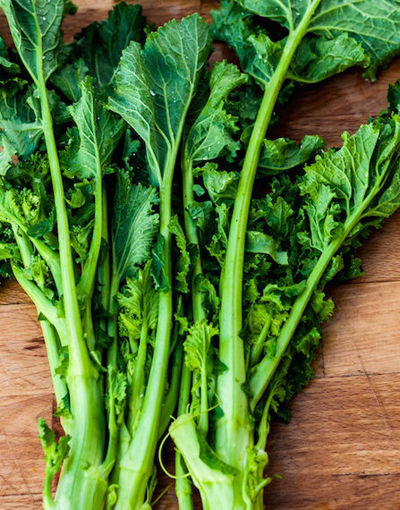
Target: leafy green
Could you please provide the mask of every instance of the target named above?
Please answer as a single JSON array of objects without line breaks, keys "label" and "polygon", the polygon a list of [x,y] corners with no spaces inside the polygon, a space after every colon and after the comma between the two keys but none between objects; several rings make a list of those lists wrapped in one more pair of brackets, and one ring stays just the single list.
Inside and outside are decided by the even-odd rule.
[{"label": "leafy green", "polygon": [[153,34],[148,35],[143,51],[140,45],[134,42],[124,51],[116,78],[116,92],[110,99],[110,108],[121,115],[135,130],[145,143],[149,167],[153,183],[161,184],[169,153],[177,149],[183,127],[182,120],[185,116],[198,81],[198,78],[210,49],[210,41],[206,25],[199,16],[193,16],[182,20],[181,25],[173,20]]},{"label": "leafy green", "polygon": [[[384,1],[376,10],[369,1],[314,0],[298,1],[262,0],[222,0],[220,9],[212,13],[214,35],[232,46],[249,78],[247,85],[235,91],[230,88],[221,105],[225,128],[218,140],[224,148],[215,152],[205,133],[195,128],[198,117],[207,129],[207,117],[202,119],[199,105],[187,135],[182,164],[184,213],[187,237],[197,248],[192,258],[194,276],[190,313],[195,325],[215,317],[215,310],[209,309],[195,285],[205,279],[218,289],[218,340],[212,340],[208,348],[211,353],[216,350],[220,371],[214,379],[212,368],[199,370],[199,365],[189,364],[193,371],[191,384],[182,383],[179,424],[171,426],[171,433],[179,449],[177,469],[183,475],[179,460],[182,456],[206,508],[215,497],[227,508],[262,507],[262,489],[271,479],[263,480],[262,473],[268,460],[265,450],[271,412],[287,417],[285,403],[309,381],[313,373],[311,365],[321,338],[322,324],[332,313],[333,305],[322,290],[330,280],[359,274],[359,266],[352,253],[374,228],[381,225],[385,213],[390,214],[397,208],[398,156],[398,118],[383,115],[353,136],[344,135],[343,148],[322,153],[326,144],[317,136],[307,136],[299,144],[288,139],[267,140],[266,135],[276,116],[276,105],[286,100],[296,84],[316,83],[353,66],[363,67],[370,78],[400,51],[400,38],[391,35],[398,32],[400,10],[393,0]],[[192,434],[194,428],[205,438],[218,459],[237,470],[230,481],[220,468],[210,484],[210,474],[201,460],[199,440]],[[202,419],[204,397],[217,406],[206,421]],[[200,97],[199,104],[210,102],[213,90],[210,85],[209,100]],[[203,151],[203,140],[210,149],[210,158]],[[262,98],[254,90],[255,82],[263,92]],[[391,90],[392,106],[396,101],[396,91]],[[299,167],[307,163],[304,178]],[[267,183],[264,176],[273,176]],[[270,190],[265,197],[262,189]],[[188,420],[187,408],[193,419]]]},{"label": "leafy green", "polygon": [[318,136],[314,136],[306,135],[299,144],[286,138],[281,138],[274,140],[264,140],[264,144],[259,163],[259,171],[264,174],[271,175],[294,168],[306,162],[315,154],[325,148],[325,142]]},{"label": "leafy green", "polygon": [[154,188],[145,188],[141,184],[135,185],[131,183],[129,176],[123,172],[118,172],[115,200],[116,207],[113,217],[113,256],[115,263],[115,270],[121,282],[127,277],[134,275],[139,266],[149,259],[152,245],[157,230],[159,219],[157,214],[152,211],[159,200]]},{"label": "leafy green", "polygon": [[[121,490],[115,508],[123,508],[126,504],[135,505],[143,501],[145,492],[152,490],[151,478],[153,470],[153,458],[161,427],[165,427],[161,419],[162,403],[165,395],[170,348],[178,329],[172,332],[173,295],[172,250],[172,235],[174,235],[179,253],[176,265],[176,291],[185,293],[188,288],[187,279],[189,264],[186,242],[176,217],[172,213],[172,187],[173,175],[186,119],[210,50],[211,42],[207,25],[197,14],[183,19],[180,24],[174,20],[147,36],[143,49],[138,42],[132,42],[124,51],[116,75],[114,92],[109,101],[109,108],[121,116],[135,131],[144,143],[146,154],[146,169],[149,181],[159,189],[159,220],[157,240],[152,249],[153,262],[152,273],[159,293],[157,323],[155,337],[152,341],[153,355],[148,365],[145,360],[147,349],[146,323],[142,324],[143,336],[139,343],[135,370],[137,375],[127,418],[128,439],[125,443],[120,466],[116,469],[115,478]],[[113,271],[121,274],[126,273],[124,262],[130,260],[124,247],[128,228],[120,228],[120,241],[116,239],[114,245],[122,254],[115,257],[119,267]],[[171,371],[171,384],[164,402],[174,401],[177,367]],[[141,254],[142,246],[135,245],[136,235],[128,240],[133,248],[132,255]],[[137,228],[143,227],[149,232],[148,226],[153,224],[149,220],[140,218]],[[126,222],[126,205],[121,212]],[[128,196],[129,205],[133,200]],[[128,159],[133,153],[129,150]]]},{"label": "leafy green", "polygon": [[99,100],[95,98],[95,92],[91,81],[88,76],[81,84],[81,95],[79,100],[69,107],[69,112],[77,127],[79,136],[79,147],[74,142],[63,157],[63,164],[73,170],[68,172],[82,180],[86,179],[101,180],[103,174],[107,172],[111,157],[125,129],[122,121],[105,109]]},{"label": "leafy green", "polygon": [[83,29],[81,33],[77,34],[75,38],[75,45],[90,75],[94,77],[99,87],[108,87],[112,82],[123,50],[128,46],[131,41],[143,42],[144,38],[145,19],[142,15],[142,10],[140,5],[129,5],[124,2],[120,2],[109,13],[109,18],[99,23],[96,22]]},{"label": "leafy green", "polygon": [[39,83],[42,78],[46,81],[58,66],[58,56],[62,46],[62,35],[60,28],[64,13],[64,0],[57,0],[50,2],[46,0],[29,0],[25,1],[15,0],[10,1],[2,0],[0,4],[7,17],[13,39],[23,62],[35,82]]}]

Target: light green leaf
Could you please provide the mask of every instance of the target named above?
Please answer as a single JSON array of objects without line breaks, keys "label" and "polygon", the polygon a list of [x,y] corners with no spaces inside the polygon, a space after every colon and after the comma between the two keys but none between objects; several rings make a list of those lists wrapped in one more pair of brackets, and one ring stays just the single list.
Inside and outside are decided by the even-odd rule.
[{"label": "light green leaf", "polygon": [[180,139],[186,114],[196,88],[199,77],[208,56],[210,48],[210,38],[207,24],[197,14],[184,19],[179,24],[175,19],[147,37],[144,48],[134,42],[124,51],[116,77],[116,87],[114,95],[110,98],[109,107],[125,119],[145,142],[150,173],[153,183],[161,184],[165,168],[171,151],[176,152]]},{"label": "light green leaf", "polygon": [[279,243],[275,239],[268,235],[264,233],[255,231],[247,231],[246,253],[262,253],[268,255],[280,265],[288,265],[288,256],[286,252],[280,250]]},{"label": "light green leaf", "polygon": [[151,272],[151,260],[145,266],[143,270],[139,270],[137,275],[133,278],[128,278],[123,290],[118,296],[118,302],[121,308],[119,319],[130,336],[136,340],[139,340],[142,323],[145,321],[148,329],[152,330],[156,329],[158,313],[158,294],[155,289],[153,284]]},{"label": "light green leaf", "polygon": [[207,362],[207,357],[211,340],[214,336],[218,334],[218,329],[211,324],[204,320],[193,323],[195,324],[191,327],[184,343],[185,358],[185,362],[190,369],[191,370],[204,370]]},{"label": "light green leaf", "polygon": [[38,424],[39,434],[39,438],[42,444],[45,459],[47,476],[53,478],[60,468],[63,461],[67,456],[69,452],[69,442],[71,437],[67,435],[60,437],[57,443],[55,436],[55,432],[49,428],[43,419],[39,419]]},{"label": "light green leaf", "polygon": [[202,174],[204,185],[211,199],[215,204],[219,205],[223,203],[229,206],[234,202],[237,193],[237,189],[239,181],[239,173],[233,172],[219,171],[217,165],[214,163],[208,163],[203,168],[196,170]]},{"label": "light green leaf", "polygon": [[45,82],[58,66],[57,58],[62,44],[62,35],[60,28],[64,13],[64,0],[0,0],[0,4],[6,15],[15,45],[25,66],[37,84],[43,74]]}]

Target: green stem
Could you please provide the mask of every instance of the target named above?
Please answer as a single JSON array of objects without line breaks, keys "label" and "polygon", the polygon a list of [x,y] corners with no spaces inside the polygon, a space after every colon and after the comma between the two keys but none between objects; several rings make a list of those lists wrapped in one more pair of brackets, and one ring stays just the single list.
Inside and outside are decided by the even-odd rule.
[{"label": "green stem", "polygon": [[[100,288],[100,300],[103,311],[108,310],[110,298],[110,251],[108,245],[109,241],[108,222],[107,197],[106,187],[103,182],[102,201],[102,238],[107,245],[107,250],[103,260],[99,267],[98,274],[98,284]],[[101,328],[105,331],[107,322],[105,318],[101,318],[100,323]]]},{"label": "green stem", "polygon": [[[172,438],[177,448],[182,454],[194,484],[200,492],[203,508],[203,510],[214,510],[217,506],[225,510],[247,510],[242,503],[235,500],[234,477],[223,473],[217,469],[213,469],[200,458],[200,447],[199,438],[196,425],[193,418],[190,414],[181,414],[171,425],[169,430]],[[192,507],[179,506],[185,510]],[[183,501],[186,505],[188,501],[186,497]]]},{"label": "green stem", "polygon": [[[66,384],[56,372],[59,362],[59,341],[53,326],[46,320],[41,320],[40,322],[45,342],[52,380],[56,398],[57,405],[59,405],[63,398],[68,392]],[[12,226],[16,242],[17,242],[23,263],[26,269],[30,266],[32,259],[32,248],[25,234],[18,231],[18,226]],[[14,273],[18,282],[18,276],[20,276],[19,282],[23,288],[29,282],[22,278],[22,273],[15,267],[16,271]],[[46,301],[46,306],[52,306],[50,302]],[[29,294],[29,289],[27,285],[25,291]],[[41,295],[41,291],[37,289],[40,294],[40,298],[45,298]],[[30,282],[33,291],[34,283]],[[38,311],[45,311],[40,309],[38,304]],[[33,298],[31,294],[31,299],[35,302]]]},{"label": "green stem", "polygon": [[[199,322],[206,319],[206,314],[203,304],[203,297],[198,287],[198,278],[203,274],[201,260],[200,246],[197,228],[189,213],[189,207],[194,200],[193,187],[194,183],[193,174],[193,162],[187,157],[182,157],[183,193],[184,217],[185,231],[188,241],[194,247],[192,259],[192,280],[191,284],[192,296],[192,309],[194,322]],[[201,383],[200,387],[201,391],[201,413],[199,419],[199,428],[206,437],[208,430],[208,386],[206,362],[207,356],[205,352],[203,356],[204,363],[201,372]]]},{"label": "green stem", "polygon": [[172,181],[177,149],[170,151],[169,159],[166,165],[163,182],[160,192],[160,233],[164,241],[163,251],[164,269],[169,288],[167,291],[160,291],[157,330],[151,367],[141,414],[135,433],[128,450],[121,460],[119,476],[120,496],[116,505],[116,510],[128,509],[132,510],[139,509],[142,505],[145,497],[147,482],[152,473],[154,456],[159,433],[160,412],[164,395],[169,353],[173,311],[172,298],[171,237],[170,230]]},{"label": "green stem", "polygon": [[15,264],[11,264],[15,278],[28,295],[36,307],[38,312],[42,314],[56,327],[64,321],[58,317],[58,313],[56,308],[53,304],[43,293],[33,281],[28,279],[21,268]]},{"label": "green stem", "polygon": [[[59,351],[60,343],[54,328],[47,320],[41,320],[40,322],[45,342],[53,384],[57,405],[59,405],[63,398],[68,394],[68,390],[66,384],[56,372],[55,370],[59,365]],[[66,433],[68,432],[65,428],[63,423],[63,427]]]},{"label": "green stem", "polygon": [[128,428],[131,434],[134,434],[135,426],[139,415],[143,400],[145,391],[145,367],[147,352],[147,347],[148,327],[146,318],[144,317],[141,328],[141,332],[138,352],[136,360],[135,369],[131,386],[131,393],[129,403]]},{"label": "green stem", "polygon": [[95,192],[95,203],[94,224],[91,244],[88,255],[83,267],[81,278],[78,285],[78,292],[81,297],[83,296],[87,301],[85,306],[89,307],[93,293],[98,261],[101,247],[101,243],[103,231],[103,204],[102,193],[103,187],[100,168],[99,173],[101,175],[96,177]]},{"label": "green stem", "polygon": [[[189,212],[189,207],[194,200],[193,187],[194,183],[193,174],[193,165],[191,159],[186,156],[187,150],[184,149],[182,159],[183,199],[185,232],[188,242],[195,247],[194,254],[192,260],[192,278],[191,287],[193,320],[196,322],[206,318],[206,314],[203,306],[203,298],[198,288],[197,282],[198,278],[202,273],[200,246],[197,228]],[[175,488],[180,510],[193,510],[192,491],[192,485],[190,480],[187,476],[187,469],[181,453],[177,450],[175,458],[175,463],[176,479]],[[188,412],[192,379],[192,375],[184,360],[182,370],[180,394],[178,404],[178,416],[182,415]],[[202,411],[199,425],[207,434],[208,426],[208,416],[207,409],[208,405],[207,392],[207,378],[206,381],[202,380],[202,398],[205,394],[205,399],[201,398],[202,406]]]},{"label": "green stem", "polygon": [[224,415],[217,423],[216,438],[216,452],[229,464],[241,469],[246,461],[246,454],[250,439],[250,424],[248,418],[248,399],[242,388],[246,380],[246,368],[243,341],[240,335],[242,328],[242,303],[243,269],[247,225],[253,187],[262,146],[280,90],[286,77],[287,71],[294,54],[306,31],[312,15],[320,0],[314,0],[307,13],[298,27],[289,35],[276,70],[266,88],[252,133],[242,169],[231,221],[225,261],[221,277],[220,345],[219,350],[220,360],[229,368],[218,377],[218,393]]},{"label": "green stem", "polygon": [[115,266],[113,269],[111,279],[109,298],[108,306],[109,318],[107,324],[107,333],[109,337],[113,339],[110,347],[107,354],[108,359],[108,363],[115,367],[117,362],[117,315],[118,309],[117,296],[119,291],[120,281],[118,273],[115,270]]},{"label": "green stem", "polygon": [[172,416],[177,406],[179,395],[182,368],[183,354],[183,350],[181,345],[178,345],[174,351],[174,356],[172,362],[172,367],[169,388],[163,403],[161,413],[159,431],[159,439],[164,434],[168,426]]},{"label": "green stem", "polygon": [[250,366],[253,366],[259,362],[262,355],[263,349],[270,329],[271,323],[271,317],[269,316],[265,321],[264,325],[256,341],[253,345],[251,351],[250,362]]},{"label": "green stem", "polygon": [[74,375],[83,375],[90,371],[91,363],[83,337],[81,319],[76,288],[68,219],[64,196],[64,191],[61,172],[53,129],[53,125],[44,78],[40,75],[38,81],[38,87],[40,96],[44,134],[48,155],[56,209],[57,225],[60,255],[61,274],[65,313],[69,331],[70,365],[74,367]]},{"label": "green stem", "polygon": [[[175,487],[175,492],[177,497],[180,510],[193,510],[192,491],[192,485],[190,479],[187,475],[188,472],[182,455],[178,450],[175,455],[175,472],[176,476]],[[178,417],[188,412],[188,406],[189,404],[192,376],[190,369],[183,363],[181,382],[178,405]]]},{"label": "green stem", "polygon": [[[95,468],[101,464],[105,440],[102,389],[98,378],[98,374],[90,359],[87,347],[84,340],[76,287],[69,228],[62,177],[53,129],[53,125],[42,67],[42,53],[38,50],[38,62],[39,76],[37,82],[40,97],[43,129],[48,156],[55,202],[64,306],[68,333],[69,365],[67,379],[73,417],[71,428],[72,437],[70,454],[64,463],[56,495],[56,507],[61,510],[72,510],[78,507],[83,510],[102,507],[107,485]],[[92,468],[91,476],[85,471],[88,465]]]}]

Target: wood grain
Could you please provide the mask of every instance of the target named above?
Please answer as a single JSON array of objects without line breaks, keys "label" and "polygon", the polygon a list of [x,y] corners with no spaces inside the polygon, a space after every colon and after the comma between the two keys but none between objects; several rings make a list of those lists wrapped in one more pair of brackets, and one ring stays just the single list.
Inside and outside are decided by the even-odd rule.
[{"label": "wood grain", "polygon": [[[337,306],[334,318],[326,328],[324,344],[316,364],[316,379],[293,402],[293,418],[290,424],[273,423],[269,447],[270,459],[269,473],[280,473],[285,479],[273,483],[267,490],[266,506],[268,510],[376,509],[389,510],[400,508],[400,335],[399,318],[400,310],[400,214],[396,214],[379,232],[375,233],[360,252],[366,274],[358,280],[331,290]],[[25,294],[14,282],[6,282],[0,290],[0,508],[6,510],[35,510],[39,508],[43,465],[41,449],[37,438],[36,421],[39,416],[52,420],[52,391],[46,356],[34,308]],[[319,86],[299,89],[287,105],[280,109],[280,121],[270,136],[289,136],[299,140],[304,134],[319,133],[332,145],[340,144],[340,133],[345,130],[353,131],[362,123],[385,107],[386,85],[400,77],[400,61],[396,61],[381,75],[375,84],[365,81],[357,71],[350,71]],[[143,8],[150,21],[159,24],[174,16],[179,17],[197,11],[208,18],[209,10],[217,4],[214,0],[143,0]],[[103,19],[112,5],[112,0],[79,0],[79,14],[66,20],[64,27],[67,39],[91,21]],[[157,510],[176,509],[176,500],[171,489],[156,506]],[[212,59],[232,55],[219,44]],[[5,20],[0,16],[0,33],[8,38]],[[173,469],[171,449],[164,454],[169,469]],[[161,475],[160,490],[172,482]],[[197,496],[196,509],[201,507]]]}]

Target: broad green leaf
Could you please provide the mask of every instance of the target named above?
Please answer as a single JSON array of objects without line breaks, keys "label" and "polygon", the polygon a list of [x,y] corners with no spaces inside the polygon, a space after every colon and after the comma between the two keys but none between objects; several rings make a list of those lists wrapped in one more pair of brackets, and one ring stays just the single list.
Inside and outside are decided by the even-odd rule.
[{"label": "broad green leaf", "polygon": [[[288,68],[287,77],[295,81],[312,83],[323,80],[352,66],[368,67],[368,76],[373,77],[377,68],[393,58],[400,50],[400,10],[397,0],[384,0],[378,4],[369,0],[241,0],[237,3],[232,0],[224,0],[221,4],[221,10],[213,12],[217,35],[227,41],[236,51],[246,72],[253,76],[265,86],[269,83],[281,58],[285,59],[283,52],[285,46],[296,35],[297,48],[291,61],[285,62]],[[279,41],[272,41],[267,32],[261,28],[255,16],[265,17],[282,25],[288,32],[288,37],[283,33]]]},{"label": "broad green leaf", "polygon": [[222,203],[230,206],[233,203],[236,196],[239,179],[239,174],[235,172],[220,171],[215,163],[209,163],[197,171],[202,174],[204,185],[212,201],[218,205]]},{"label": "broad green leaf", "polygon": [[58,56],[62,43],[62,34],[60,27],[64,14],[65,0],[1,0],[0,5],[5,12],[15,45],[25,66],[36,83],[43,77],[45,82],[55,70],[58,64]]},{"label": "broad green leaf", "polygon": [[115,148],[125,129],[123,121],[104,108],[103,104],[95,97],[95,91],[89,76],[81,85],[81,97],[79,101],[68,108],[71,115],[77,127],[79,135],[79,147],[73,146],[63,154],[63,161],[69,175],[74,175],[82,179],[100,179],[106,171]]},{"label": "broad green leaf", "polygon": [[38,119],[37,115],[32,107],[32,98],[30,90],[26,91],[25,81],[18,77],[13,81],[13,85],[5,84],[0,89],[0,145],[3,149],[0,156],[0,172],[3,176],[10,166],[12,161],[13,156],[24,159],[28,158],[36,149],[43,133],[41,123]]},{"label": "broad green leaf", "polygon": [[90,75],[95,78],[96,82],[99,87],[106,87],[112,82],[116,70],[123,50],[128,46],[131,41],[142,42],[144,38],[145,19],[142,15],[142,8],[138,5],[131,5],[121,2],[114,7],[109,13],[108,19],[98,22],[93,23],[84,29],[75,38],[75,45],[85,64],[88,69]]},{"label": "broad green leaf", "polygon": [[153,183],[161,184],[165,168],[168,164],[171,151],[176,152],[180,139],[186,114],[195,91],[200,74],[204,66],[210,50],[210,38],[207,24],[197,14],[184,19],[179,23],[175,20],[168,23],[156,32],[149,35],[143,49],[138,43],[132,42],[123,54],[116,78],[116,87],[114,95],[110,98],[109,107],[125,119],[145,142],[150,173]]},{"label": "broad green leaf", "polygon": [[236,1],[230,0],[222,0],[220,10],[210,11],[214,20],[214,33],[217,38],[224,40],[236,51],[245,72],[265,83],[270,80],[279,62],[282,52],[282,45],[280,41],[274,42],[266,35],[253,27],[251,21],[251,13],[242,8]]},{"label": "broad green leaf", "polygon": [[366,67],[370,64],[370,59],[363,47],[357,40],[345,33],[331,39],[323,37],[317,37],[307,38],[303,40],[293,58],[287,76],[291,80],[304,83],[316,83],[356,65]]},{"label": "broad green leaf", "polygon": [[342,228],[343,218],[340,211],[345,210],[346,217],[349,217],[362,206],[364,199],[386,168],[382,164],[375,168],[373,158],[381,131],[375,126],[370,124],[361,127],[355,135],[349,136],[346,132],[343,136],[344,140],[343,146],[339,151],[330,150],[322,156],[318,156],[315,163],[306,168],[306,173],[301,186],[302,192],[308,194],[311,199],[306,207],[310,220],[313,247],[323,250],[337,234],[337,229]]}]

